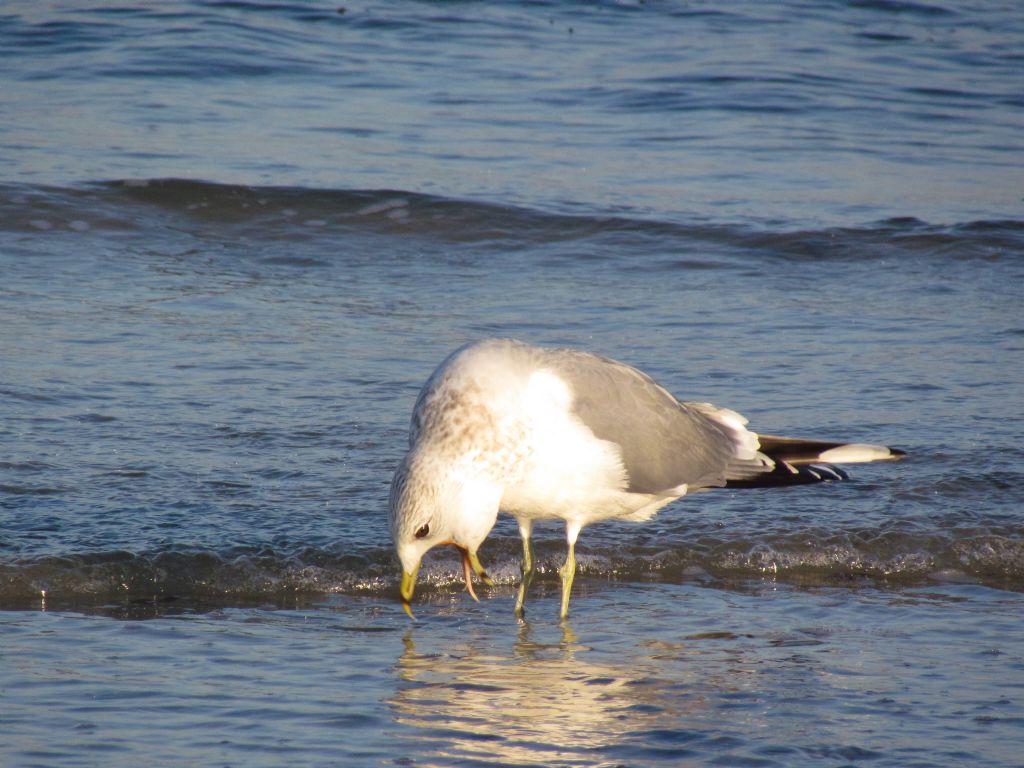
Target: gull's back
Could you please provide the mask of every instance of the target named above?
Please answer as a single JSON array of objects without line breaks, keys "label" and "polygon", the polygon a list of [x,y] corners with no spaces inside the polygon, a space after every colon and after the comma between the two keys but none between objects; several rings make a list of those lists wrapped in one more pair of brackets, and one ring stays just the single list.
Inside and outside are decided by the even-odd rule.
[{"label": "gull's back", "polygon": [[501,508],[519,517],[578,519],[583,523],[610,517],[645,517],[689,490],[724,485],[730,466],[738,461],[758,463],[756,436],[744,429],[742,418],[732,412],[698,404],[683,404],[640,371],[609,359],[573,350],[536,348],[512,340],[496,339],[469,344],[452,354],[432,375],[416,400],[409,441],[451,462],[467,462],[506,486]]}]

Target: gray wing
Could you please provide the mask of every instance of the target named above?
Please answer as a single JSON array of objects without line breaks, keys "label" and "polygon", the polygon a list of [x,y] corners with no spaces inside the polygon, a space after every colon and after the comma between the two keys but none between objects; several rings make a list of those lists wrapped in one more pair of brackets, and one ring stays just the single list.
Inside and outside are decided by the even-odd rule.
[{"label": "gray wing", "polygon": [[720,424],[698,409],[682,403],[646,375],[633,368],[609,359],[573,350],[546,350],[544,364],[569,383],[574,395],[573,411],[599,439],[614,443],[619,447],[628,476],[628,491],[640,493],[660,493],[685,483],[692,490],[702,487],[725,485],[727,470],[737,454],[737,440]]}]

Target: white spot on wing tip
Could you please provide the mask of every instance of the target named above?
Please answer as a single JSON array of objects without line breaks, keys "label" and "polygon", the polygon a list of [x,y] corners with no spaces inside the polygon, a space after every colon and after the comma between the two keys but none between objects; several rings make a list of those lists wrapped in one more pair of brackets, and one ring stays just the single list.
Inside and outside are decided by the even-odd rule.
[{"label": "white spot on wing tip", "polygon": [[822,452],[819,457],[822,461],[838,463],[863,463],[894,458],[889,448],[880,445],[862,444],[847,444]]}]

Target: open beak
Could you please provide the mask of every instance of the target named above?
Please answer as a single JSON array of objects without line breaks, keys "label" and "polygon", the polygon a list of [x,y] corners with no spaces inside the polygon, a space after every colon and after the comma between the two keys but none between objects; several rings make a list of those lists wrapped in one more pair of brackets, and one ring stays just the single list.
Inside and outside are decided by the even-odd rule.
[{"label": "open beak", "polygon": [[[472,575],[475,573],[482,583],[490,587],[493,586],[493,581],[487,574],[475,552],[470,551],[458,545],[454,545],[460,552],[466,589],[469,594],[475,601],[479,601],[472,584]],[[411,600],[414,592],[416,580],[419,568],[418,567],[411,572],[403,571],[400,591],[402,604],[404,610],[410,618],[414,618],[411,607]]]}]

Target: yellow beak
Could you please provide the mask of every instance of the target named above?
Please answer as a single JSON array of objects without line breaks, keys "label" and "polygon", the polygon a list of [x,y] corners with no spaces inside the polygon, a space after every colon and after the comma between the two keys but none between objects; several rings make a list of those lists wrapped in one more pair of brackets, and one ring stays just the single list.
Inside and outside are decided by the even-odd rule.
[{"label": "yellow beak", "polygon": [[412,612],[410,602],[414,592],[418,570],[418,566],[412,573],[403,571],[400,591],[403,608],[410,618],[415,618]]}]

